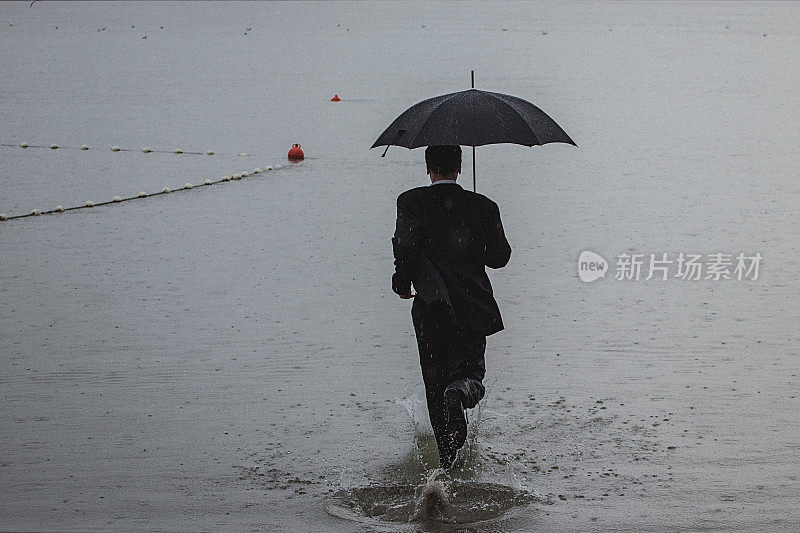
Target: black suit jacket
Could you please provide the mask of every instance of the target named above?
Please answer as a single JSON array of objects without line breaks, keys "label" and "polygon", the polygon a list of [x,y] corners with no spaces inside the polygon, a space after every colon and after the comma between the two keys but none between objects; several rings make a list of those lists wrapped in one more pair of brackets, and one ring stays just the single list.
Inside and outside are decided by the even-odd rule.
[{"label": "black suit jacket", "polygon": [[409,294],[413,283],[418,298],[427,304],[443,300],[451,310],[458,328],[490,335],[503,329],[502,320],[485,267],[500,268],[508,263],[511,253],[511,248],[504,234],[498,206],[486,196],[462,189],[458,184],[441,183],[412,189],[398,196],[396,231],[392,240],[395,260],[395,273],[392,279],[393,289],[397,294]]}]

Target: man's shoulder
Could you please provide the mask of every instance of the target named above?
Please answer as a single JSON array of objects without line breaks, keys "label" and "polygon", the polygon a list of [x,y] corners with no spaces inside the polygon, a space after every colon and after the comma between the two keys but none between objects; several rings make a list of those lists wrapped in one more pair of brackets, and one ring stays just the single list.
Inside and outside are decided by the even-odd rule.
[{"label": "man's shoulder", "polygon": [[[426,196],[434,193],[433,186],[421,186],[407,190],[399,195],[397,201],[398,206],[404,206],[415,205],[423,201]],[[452,187],[452,190],[457,191],[456,193],[468,199],[468,203],[474,205],[484,208],[494,208],[497,204],[492,200],[482,194],[467,190],[459,186],[460,187]],[[438,185],[438,187],[447,187],[447,185]]]},{"label": "man's shoulder", "polygon": [[492,200],[486,196],[477,192],[469,191],[465,189],[464,192],[471,198],[473,202],[483,207],[496,207],[497,204]]},{"label": "man's shoulder", "polygon": [[412,203],[419,199],[427,193],[429,187],[425,186],[420,186],[408,190],[400,194],[397,199],[397,205]]}]

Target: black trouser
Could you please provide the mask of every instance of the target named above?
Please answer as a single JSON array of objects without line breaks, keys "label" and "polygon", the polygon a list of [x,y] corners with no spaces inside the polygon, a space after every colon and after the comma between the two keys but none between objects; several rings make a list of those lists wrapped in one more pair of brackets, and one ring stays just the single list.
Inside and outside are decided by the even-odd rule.
[{"label": "black trouser", "polygon": [[448,440],[445,436],[447,429],[448,414],[444,399],[444,391],[449,388],[456,388],[462,391],[464,408],[473,408],[484,395],[485,391],[482,381],[485,375],[485,353],[486,339],[484,335],[457,329],[449,307],[443,302],[436,302],[427,305],[417,297],[412,307],[412,318],[417,340],[430,420],[441,456]]}]

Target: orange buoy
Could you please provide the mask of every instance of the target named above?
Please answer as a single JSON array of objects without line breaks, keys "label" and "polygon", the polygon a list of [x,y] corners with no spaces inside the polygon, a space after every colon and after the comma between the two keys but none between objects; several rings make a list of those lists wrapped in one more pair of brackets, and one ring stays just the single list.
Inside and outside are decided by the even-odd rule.
[{"label": "orange buoy", "polygon": [[337,102],[341,101],[341,98],[337,95],[339,94],[335,94],[331,99],[332,102]]},{"label": "orange buoy", "polygon": [[290,149],[288,153],[288,157],[289,161],[297,162],[304,160],[304,153],[301,148],[300,145],[295,143]]}]

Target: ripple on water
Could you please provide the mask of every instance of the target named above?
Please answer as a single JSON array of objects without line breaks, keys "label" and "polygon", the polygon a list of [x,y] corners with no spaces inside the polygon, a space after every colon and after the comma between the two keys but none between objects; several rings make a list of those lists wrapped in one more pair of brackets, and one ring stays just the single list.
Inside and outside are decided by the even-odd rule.
[{"label": "ripple on water", "polygon": [[531,503],[541,500],[532,493],[493,483],[454,480],[447,483],[436,481],[422,485],[406,484],[375,484],[336,491],[327,501],[325,507],[329,514],[348,520],[371,524],[385,530],[400,530],[412,522],[432,522],[445,526],[449,524],[460,525],[489,521],[520,512]]}]

